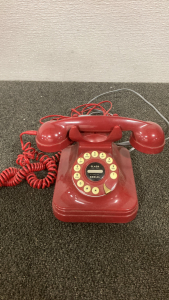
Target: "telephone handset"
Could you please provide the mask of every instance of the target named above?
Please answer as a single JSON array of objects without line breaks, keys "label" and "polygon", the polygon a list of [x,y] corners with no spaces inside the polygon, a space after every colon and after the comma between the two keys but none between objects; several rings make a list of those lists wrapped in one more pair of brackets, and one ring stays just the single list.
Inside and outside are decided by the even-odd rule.
[{"label": "telephone handset", "polygon": [[[96,141],[97,142],[107,142],[111,141],[113,142],[121,139],[122,135],[122,131],[132,131],[130,139],[130,144],[137,150],[144,153],[150,154],[154,154],[158,153],[162,151],[165,143],[165,139],[163,131],[161,127],[157,124],[153,122],[147,122],[139,120],[121,117],[116,114],[112,116],[89,116],[87,115],[75,117],[69,117],[58,121],[52,120],[45,123],[40,127],[37,133],[36,140],[37,145],[40,150],[47,152],[54,152],[62,150],[69,145],[74,141],[82,141],[90,144]],[[97,134],[101,134],[99,141],[97,141],[96,137],[93,141],[90,133]]]},{"label": "telephone handset", "polygon": [[149,154],[156,154],[162,151],[165,143],[165,139],[163,131],[161,127],[155,123],[121,117],[116,114],[103,116],[82,115],[69,117],[59,120],[50,120],[43,124],[39,129],[36,136],[36,142],[39,149],[46,152],[56,152],[62,150],[52,204],[54,215],[60,220],[70,222],[95,222],[124,223],[133,220],[136,216],[138,209],[138,203],[131,161],[129,152],[126,148],[116,145],[114,142],[121,139],[123,131],[131,131],[130,144],[139,151]]}]

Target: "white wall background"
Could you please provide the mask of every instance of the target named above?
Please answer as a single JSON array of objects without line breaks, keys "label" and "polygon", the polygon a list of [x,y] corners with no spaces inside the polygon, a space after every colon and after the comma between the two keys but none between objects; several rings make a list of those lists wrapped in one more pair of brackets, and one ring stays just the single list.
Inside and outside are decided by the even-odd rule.
[{"label": "white wall background", "polygon": [[149,1],[145,0],[69,0],[1,0],[0,3],[0,80],[25,80],[68,81],[102,81],[125,82],[169,82],[169,0],[153,0]]}]

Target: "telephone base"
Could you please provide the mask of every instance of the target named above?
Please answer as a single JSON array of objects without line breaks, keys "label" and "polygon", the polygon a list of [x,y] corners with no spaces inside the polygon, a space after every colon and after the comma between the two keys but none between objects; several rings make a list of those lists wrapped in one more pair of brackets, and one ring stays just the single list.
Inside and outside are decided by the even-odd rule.
[{"label": "telephone base", "polygon": [[78,150],[78,143],[65,148],[62,152],[54,193],[52,206],[53,208],[53,212],[56,218],[62,221],[69,222],[84,222],[107,223],[126,223],[131,221],[136,217],[138,209],[138,202],[130,155],[129,151],[123,147],[119,147],[112,143],[112,153],[110,153],[118,165],[119,171],[119,176],[117,185],[112,191],[102,196],[96,197],[98,196],[92,197],[81,193],[73,183],[72,176],[72,167],[79,155]]},{"label": "telephone base", "polygon": [[117,213],[110,213],[109,215],[103,214],[106,212],[104,212],[101,214],[100,215],[96,213],[94,216],[94,214],[90,214],[90,212],[87,212],[87,214],[81,212],[77,212],[73,214],[66,214],[65,212],[59,211],[57,207],[53,204],[52,206],[54,215],[58,220],[66,222],[70,222],[74,223],[77,222],[100,223],[127,223],[131,221],[136,217],[138,209],[138,205],[131,211],[125,214],[123,213],[117,215]]}]

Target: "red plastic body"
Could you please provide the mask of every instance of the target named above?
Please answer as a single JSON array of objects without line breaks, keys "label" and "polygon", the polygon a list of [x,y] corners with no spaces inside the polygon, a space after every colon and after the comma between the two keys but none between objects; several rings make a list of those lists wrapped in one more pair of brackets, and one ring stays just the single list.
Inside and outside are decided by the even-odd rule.
[{"label": "red plastic body", "polygon": [[[114,189],[107,194],[100,196],[94,196],[82,194],[73,183],[72,170],[75,162],[79,156],[78,150],[79,146],[76,144],[65,148],[62,153],[55,187],[52,206],[53,208],[53,212],[56,218],[62,221],[69,222],[87,222],[110,223],[124,223],[132,221],[136,216],[138,209],[138,203],[132,167],[129,151],[123,147],[117,147],[114,143],[112,147],[112,153],[105,153],[108,155],[113,157],[118,165],[119,173],[118,180]],[[103,185],[107,178],[103,178],[99,185]],[[92,181],[90,185],[97,186]]]},{"label": "red plastic body", "polygon": [[[122,131],[132,130],[130,142],[133,147],[144,153],[155,154],[162,151],[165,143],[164,134],[162,128],[154,122],[145,122],[138,120],[125,118],[115,115],[113,116],[83,116],[66,118],[58,121],[52,120],[45,123],[39,128],[36,138],[37,145],[40,150],[47,152],[56,152],[62,150],[53,198],[53,211],[55,216],[60,220],[68,222],[95,222],[124,223],[133,220],[136,216],[138,208],[138,203],[131,161],[129,151],[125,148],[116,146],[113,142],[122,138]],[[99,173],[94,175],[97,177],[102,171],[105,175],[96,182],[93,181],[91,173],[96,171],[91,168],[96,168],[101,164],[103,171],[99,168]],[[93,151],[98,153],[96,157],[91,156]],[[89,167],[90,179],[88,177],[87,169]],[[112,162],[109,166],[108,157]],[[76,175],[76,169],[80,168]],[[106,158],[101,158],[102,154]],[[78,163],[80,167],[77,167]]]}]

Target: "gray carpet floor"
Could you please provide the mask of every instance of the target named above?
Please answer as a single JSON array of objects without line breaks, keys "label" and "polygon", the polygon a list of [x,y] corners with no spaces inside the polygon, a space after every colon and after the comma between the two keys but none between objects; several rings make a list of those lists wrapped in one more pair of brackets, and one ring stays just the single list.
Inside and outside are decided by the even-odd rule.
[{"label": "gray carpet floor", "polygon": [[[127,224],[65,223],[57,220],[52,213],[52,199],[54,186],[43,190],[32,189],[25,181],[16,187],[0,188],[1,214],[1,283],[0,299],[23,300],[39,299],[74,300],[134,300],[138,299],[159,300],[169,300],[169,285],[168,281],[169,259],[169,211],[168,207],[169,197],[169,140],[162,153],[155,155],[147,155],[134,150],[131,155],[139,203],[139,209],[136,219]],[[28,130],[37,130],[40,125],[38,122],[41,117],[52,114],[66,114],[70,113],[70,108],[85,103],[95,96],[106,91],[124,87],[131,88],[140,93],[155,106],[169,120],[169,84],[113,83],[40,82],[0,82],[0,172],[11,166],[17,167],[16,162],[17,155],[21,152],[19,133]],[[165,130],[167,125],[151,108],[135,95],[130,92],[123,91],[115,94],[100,98],[100,100],[113,100],[113,112],[122,116],[157,122]],[[31,141],[35,147],[34,136],[25,136],[24,142]],[[128,139],[129,133],[124,133],[123,140]]]}]

